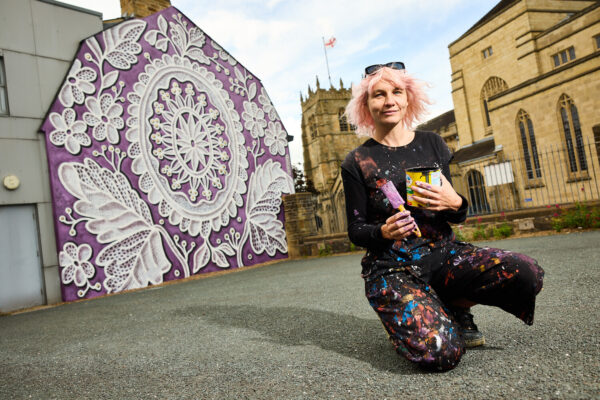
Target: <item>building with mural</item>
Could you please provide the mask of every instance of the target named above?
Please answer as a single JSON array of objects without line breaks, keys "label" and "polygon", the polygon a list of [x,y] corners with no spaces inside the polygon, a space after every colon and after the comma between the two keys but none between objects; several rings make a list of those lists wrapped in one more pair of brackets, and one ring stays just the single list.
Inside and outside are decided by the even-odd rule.
[{"label": "building with mural", "polygon": [[[259,79],[178,10],[165,1],[122,1],[124,18],[103,22],[97,13],[95,31],[73,36],[72,43],[65,49],[66,67],[39,113],[34,132],[39,129],[44,135],[35,136],[36,160],[43,159],[46,164],[33,171],[23,153],[11,143],[16,173],[9,175],[0,199],[22,194],[22,202],[32,201],[24,190],[29,181],[18,185],[20,169],[38,177],[47,202],[44,216],[34,215],[34,225],[44,227],[44,233],[34,232],[31,240],[46,243],[45,251],[55,264],[44,269],[47,280],[42,287],[47,294],[33,303],[15,302],[16,294],[0,305],[2,311],[39,304],[82,299],[149,286],[198,274],[247,266],[288,257],[281,195],[294,193],[286,130]],[[10,103],[19,104],[11,95],[15,72],[7,68],[6,83]],[[17,225],[14,208],[2,207],[0,216]],[[3,259],[0,265],[10,285],[16,279]],[[5,223],[2,230],[14,252],[19,240],[12,239]],[[44,1],[42,3],[62,10],[63,4]],[[19,249],[24,256],[35,251],[35,247]],[[30,8],[40,7],[40,1],[27,1]],[[10,107],[6,118],[18,118]],[[33,273],[28,273],[22,285],[28,285]],[[70,19],[60,22],[70,27]],[[9,166],[2,165],[2,174]]]}]

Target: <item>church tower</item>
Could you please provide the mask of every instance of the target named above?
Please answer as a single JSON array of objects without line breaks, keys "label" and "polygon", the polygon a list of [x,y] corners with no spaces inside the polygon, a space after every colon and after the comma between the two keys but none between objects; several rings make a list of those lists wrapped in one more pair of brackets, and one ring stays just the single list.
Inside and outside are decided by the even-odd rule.
[{"label": "church tower", "polygon": [[315,188],[319,193],[317,201],[317,212],[323,221],[323,230],[327,233],[335,232],[337,228],[328,222],[331,209],[330,204],[333,192],[333,186],[340,171],[340,166],[349,151],[361,144],[367,139],[357,137],[352,127],[347,121],[344,115],[345,108],[351,98],[351,92],[350,88],[345,88],[341,78],[339,90],[332,86],[328,89],[321,88],[317,77],[315,91],[309,85],[307,98],[300,96],[302,111],[302,117],[301,136],[302,140],[305,178],[312,182]]}]

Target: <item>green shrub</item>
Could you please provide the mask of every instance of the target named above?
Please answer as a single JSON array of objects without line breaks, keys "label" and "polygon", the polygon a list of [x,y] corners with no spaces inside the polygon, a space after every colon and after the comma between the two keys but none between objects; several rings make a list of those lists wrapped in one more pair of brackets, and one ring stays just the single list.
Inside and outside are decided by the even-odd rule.
[{"label": "green shrub", "polygon": [[600,210],[597,206],[591,209],[585,205],[577,203],[574,208],[568,209],[562,209],[557,205],[560,212],[555,213],[552,219],[552,227],[558,232],[566,228],[600,228]]},{"label": "green shrub", "polygon": [[472,240],[484,240],[489,238],[493,235],[493,231],[492,228],[486,229],[485,225],[478,224],[480,225],[476,225],[476,229],[473,232],[473,236]]},{"label": "green shrub", "polygon": [[455,236],[455,239],[459,241],[467,241],[467,239],[463,233],[462,230],[462,226],[453,226],[452,228],[454,232]]},{"label": "green shrub", "polygon": [[326,244],[324,247],[319,249],[319,256],[327,256],[331,254],[332,254],[332,247],[330,244]]},{"label": "green shrub", "polygon": [[502,224],[494,228],[493,229],[493,236],[496,238],[506,238],[512,235],[513,233],[513,229],[512,225],[506,222],[503,222]]}]

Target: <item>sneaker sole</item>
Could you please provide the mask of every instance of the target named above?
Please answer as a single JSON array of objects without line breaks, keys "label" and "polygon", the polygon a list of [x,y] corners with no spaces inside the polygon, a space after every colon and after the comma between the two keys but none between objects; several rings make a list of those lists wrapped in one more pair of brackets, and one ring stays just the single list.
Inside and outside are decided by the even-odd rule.
[{"label": "sneaker sole", "polygon": [[481,346],[485,344],[485,339],[483,336],[482,338],[467,340],[465,340],[465,347],[470,348],[477,347]]}]

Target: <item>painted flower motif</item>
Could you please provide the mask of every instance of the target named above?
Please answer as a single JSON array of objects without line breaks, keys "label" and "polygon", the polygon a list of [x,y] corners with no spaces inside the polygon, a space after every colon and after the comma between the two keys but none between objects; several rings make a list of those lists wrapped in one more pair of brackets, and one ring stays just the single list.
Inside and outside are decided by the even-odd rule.
[{"label": "painted flower motif", "polygon": [[87,244],[83,244],[79,246],[71,242],[67,242],[59,254],[59,265],[63,268],[61,272],[61,277],[63,284],[69,284],[73,281],[79,288],[87,285],[89,280],[95,275],[95,269],[89,261],[92,255],[92,248]]},{"label": "painted flower motif", "polygon": [[170,93],[166,91],[162,90],[160,92],[161,98],[164,102],[165,101],[169,99],[170,99]]},{"label": "painted flower motif", "polygon": [[120,137],[118,130],[124,128],[124,122],[121,116],[123,112],[122,106],[115,103],[115,99],[109,94],[103,94],[99,100],[94,97],[89,97],[85,103],[89,111],[84,113],[83,118],[88,125],[93,127],[93,135],[96,140],[102,141],[106,139],[113,144],[119,143]]},{"label": "painted flower motif", "polygon": [[267,95],[265,89],[263,88],[265,87],[261,88],[261,93],[258,97],[258,100],[261,104],[264,111],[268,116],[271,121],[279,120],[281,118],[279,118],[275,108]]},{"label": "painted flower motif", "polygon": [[265,127],[267,126],[267,122],[264,118],[264,113],[255,103],[245,101],[243,105],[245,111],[241,114],[245,122],[243,127],[248,130],[254,138],[264,137],[265,133]]},{"label": "painted flower motif", "polygon": [[59,94],[59,98],[62,104],[66,107],[70,107],[74,104],[83,104],[86,94],[90,94],[96,91],[95,85],[90,82],[96,81],[97,74],[91,67],[82,67],[82,64],[80,60],[76,59],[73,64],[61,89]]},{"label": "painted flower motif", "polygon": [[160,115],[164,110],[164,104],[156,102],[154,104],[154,109],[156,113]]},{"label": "painted flower motif", "polygon": [[159,130],[161,129],[161,123],[159,118],[152,118],[151,120],[150,118],[150,123],[151,123],[154,129]]},{"label": "painted flower motif", "polygon": [[171,90],[171,93],[176,96],[180,95],[182,91],[177,82],[173,82]]},{"label": "painted flower motif", "polygon": [[[214,74],[186,57],[164,55],[146,66],[133,87],[134,91],[126,95],[129,101],[126,139],[131,143],[127,154],[131,154],[131,171],[138,176],[141,190],[148,195],[149,202],[156,205],[161,216],[184,232],[206,238],[211,232],[229,224],[229,220],[237,215],[239,207],[243,206],[242,196],[246,191],[248,161],[241,119],[229,94]],[[150,138],[155,132],[151,124],[132,125],[130,121],[147,121],[158,117],[161,121],[161,145]],[[176,66],[179,72],[176,78],[159,73],[167,66]],[[170,98],[160,103],[155,100],[168,83]],[[182,90],[176,94],[170,92],[174,79]],[[222,188],[216,188],[211,184],[214,177],[220,178]],[[225,146],[229,159],[225,162],[219,158]]]},{"label": "painted flower motif", "polygon": [[158,132],[151,134],[151,140],[152,140],[158,145],[162,144],[163,143],[163,139],[162,135]]},{"label": "painted flower motif", "polygon": [[279,122],[269,122],[266,130],[265,141],[264,139],[265,145],[269,147],[269,150],[272,155],[285,155],[285,151],[287,143],[286,134]]},{"label": "painted flower motif", "polygon": [[161,172],[166,175],[170,177],[173,173],[173,171],[170,165],[166,165],[161,168]]},{"label": "painted flower motif", "polygon": [[57,146],[64,146],[72,154],[77,154],[80,152],[81,146],[88,146],[91,144],[91,140],[86,132],[87,126],[83,121],[76,121],[76,112],[70,108],[66,108],[61,115],[54,112],[50,114],[49,118],[55,128],[55,130],[51,132],[49,138],[52,143]]},{"label": "painted flower motif", "polygon": [[191,84],[187,84],[185,89],[185,93],[190,96],[194,96],[195,94],[195,92],[193,86]]}]

